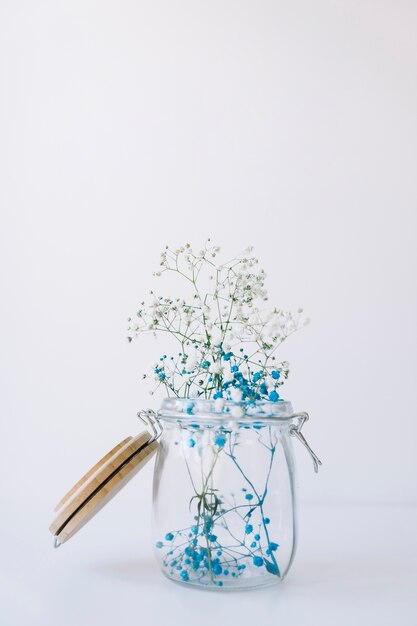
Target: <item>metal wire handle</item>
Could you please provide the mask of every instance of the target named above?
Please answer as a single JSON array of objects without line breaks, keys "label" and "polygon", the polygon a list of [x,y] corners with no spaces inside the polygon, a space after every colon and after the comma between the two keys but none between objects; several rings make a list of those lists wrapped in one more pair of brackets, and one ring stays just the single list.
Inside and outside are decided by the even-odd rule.
[{"label": "metal wire handle", "polygon": [[299,420],[298,424],[290,426],[290,434],[296,437],[302,443],[309,453],[311,458],[313,462],[314,470],[317,474],[319,467],[323,464],[318,457],[313,451],[307,442],[304,436],[301,432],[301,430],[304,424],[309,418],[309,414],[305,412],[301,412],[292,415],[291,418],[298,418]]},{"label": "metal wire handle", "polygon": [[[315,472],[317,473],[319,468],[322,464],[322,462],[310,447],[301,431],[301,430],[305,423],[309,418],[308,412],[300,412],[292,415],[290,419],[298,418],[299,421],[297,425],[293,424],[290,428],[290,434],[298,439],[308,451],[312,460]],[[138,417],[152,432],[152,437],[149,443],[157,440],[162,435],[162,427],[155,412],[151,409],[138,411]]]},{"label": "metal wire handle", "polygon": [[148,408],[149,409],[139,411],[137,414],[138,418],[152,431],[152,436],[147,445],[157,440],[161,436],[162,432],[162,428],[156,414],[153,410]]}]

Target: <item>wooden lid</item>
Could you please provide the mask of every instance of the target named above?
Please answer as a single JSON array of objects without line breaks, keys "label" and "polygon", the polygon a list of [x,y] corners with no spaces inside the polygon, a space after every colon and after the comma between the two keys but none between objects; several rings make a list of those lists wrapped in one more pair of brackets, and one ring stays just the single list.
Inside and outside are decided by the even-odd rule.
[{"label": "wooden lid", "polygon": [[56,516],[49,529],[55,537],[56,545],[62,544],[70,538],[100,510],[106,503],[110,501],[131,478],[143,467],[156,451],[158,444],[148,432],[143,432],[134,437],[129,436],[113,448],[80,479],[60,501],[55,508]]}]

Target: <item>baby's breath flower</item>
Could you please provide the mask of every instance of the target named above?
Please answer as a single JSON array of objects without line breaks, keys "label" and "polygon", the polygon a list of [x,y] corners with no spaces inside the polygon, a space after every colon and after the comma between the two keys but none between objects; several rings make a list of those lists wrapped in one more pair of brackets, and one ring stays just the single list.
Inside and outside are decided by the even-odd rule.
[{"label": "baby's breath flower", "polygon": [[174,356],[163,355],[153,366],[151,376],[143,375],[154,380],[157,388],[162,385],[168,394],[180,397],[213,397],[218,407],[223,406],[226,398],[236,403],[231,412],[233,417],[240,417],[242,402],[262,400],[279,401],[278,389],[289,376],[289,362],[275,363],[275,352],[282,342],[291,334],[309,322],[302,308],[298,309],[296,315],[278,308],[265,308],[268,295],[264,285],[266,276],[264,270],[256,268],[258,261],[251,246],[229,262],[216,264],[220,248],[212,245],[209,238],[200,252],[195,253],[189,243],[171,249],[168,245],[160,254],[159,269],[153,275],[159,278],[166,272],[174,272],[183,278],[192,289],[191,298],[159,296],[151,292],[149,306],[142,302],[134,318],[128,318],[128,341],[146,332],[166,338],[170,335],[179,343],[180,351]]},{"label": "baby's breath flower", "polygon": [[229,371],[224,374],[223,379],[225,383],[229,383],[234,380],[234,376],[232,372],[230,371]]},{"label": "baby's breath flower", "polygon": [[230,392],[231,398],[234,402],[240,402],[242,399],[242,394],[243,396],[241,389],[237,387],[233,387]]},{"label": "baby's breath flower", "polygon": [[243,416],[244,412],[243,408],[241,406],[237,405],[232,407],[230,412],[232,417],[235,418],[240,418]]},{"label": "baby's breath flower", "polygon": [[220,364],[221,363],[215,362],[217,363],[213,363],[209,368],[209,372],[212,374],[213,374],[217,375],[222,373],[222,368]]},{"label": "baby's breath flower", "polygon": [[214,401],[214,408],[216,412],[222,412],[225,404],[225,402],[224,398],[220,397]]}]

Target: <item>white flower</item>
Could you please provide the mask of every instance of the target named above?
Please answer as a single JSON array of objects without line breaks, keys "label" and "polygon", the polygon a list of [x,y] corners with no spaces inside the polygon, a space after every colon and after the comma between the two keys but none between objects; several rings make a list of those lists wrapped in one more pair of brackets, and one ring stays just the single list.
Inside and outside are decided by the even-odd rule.
[{"label": "white flower", "polygon": [[274,388],[275,384],[275,382],[271,375],[269,375],[264,379],[269,391],[269,388]]},{"label": "white flower", "polygon": [[234,374],[230,371],[228,371],[224,373],[223,377],[223,381],[226,382],[232,382],[234,379]]},{"label": "white flower", "polygon": [[242,399],[242,391],[238,388],[232,388],[230,392],[231,397],[234,402],[240,402]]},{"label": "white flower", "polygon": [[[181,344],[181,351],[164,363],[163,372],[168,380],[163,380],[180,396],[203,397],[211,398],[214,392],[211,377],[216,376],[228,390],[227,397],[238,403],[243,399],[239,389],[230,387],[236,378],[229,368],[235,363],[240,363],[240,373],[246,378],[257,370],[263,371],[259,383],[264,380],[268,393],[280,386],[288,375],[288,363],[271,365],[276,350],[286,337],[309,322],[301,308],[294,313],[278,308],[266,308],[267,293],[264,286],[266,273],[257,266],[258,260],[252,255],[252,247],[248,247],[242,254],[216,267],[212,259],[218,254],[219,248],[208,239],[201,250],[194,253],[189,243],[175,248],[166,246],[160,257],[160,270],[153,275],[160,276],[168,271],[174,272],[187,279],[191,290],[184,300],[179,292],[174,297],[156,296],[151,290],[148,303],[142,302],[133,319],[128,319],[129,342],[148,331],[155,336],[161,332],[167,332]],[[228,363],[220,358],[220,342],[224,351],[234,353]],[[282,373],[281,381],[273,380],[269,374],[272,369],[279,369]],[[242,358],[242,354],[251,354],[248,365]],[[242,407],[236,407],[235,413],[240,415]],[[208,361],[207,367],[201,368],[202,361]],[[158,385],[162,382],[159,376],[154,378]],[[154,371],[146,378],[153,379]],[[153,369],[161,366],[157,363]]]},{"label": "white flower", "polygon": [[238,405],[235,406],[231,408],[231,416],[234,418],[240,418],[242,417],[244,413],[242,407]]},{"label": "white flower", "polygon": [[216,362],[214,362],[209,368],[209,372],[212,374],[216,375],[217,374],[221,374],[222,370],[220,363]]},{"label": "white flower", "polygon": [[225,404],[225,402],[224,398],[217,398],[214,403],[214,406],[215,412],[219,413],[222,412]]},{"label": "white flower", "polygon": [[190,355],[192,356],[188,356],[186,362],[186,366],[185,366],[188,372],[190,372],[193,370],[196,363],[196,359],[195,355]]}]

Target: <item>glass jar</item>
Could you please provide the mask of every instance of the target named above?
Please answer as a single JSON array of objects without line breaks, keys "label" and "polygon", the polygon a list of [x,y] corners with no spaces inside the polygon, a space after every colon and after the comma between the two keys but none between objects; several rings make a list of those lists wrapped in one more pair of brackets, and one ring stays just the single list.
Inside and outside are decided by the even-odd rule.
[{"label": "glass jar", "polygon": [[294,463],[290,435],[295,434],[306,443],[299,431],[308,414],[294,414],[290,402],[257,402],[243,411],[231,402],[221,403],[211,400],[195,400],[166,398],[156,416],[162,428],[154,473],[153,502],[153,527],[155,551],[163,573],[174,581],[195,587],[220,590],[262,587],[277,583],[286,576],[294,557],[296,542],[296,522],[294,480]]}]

